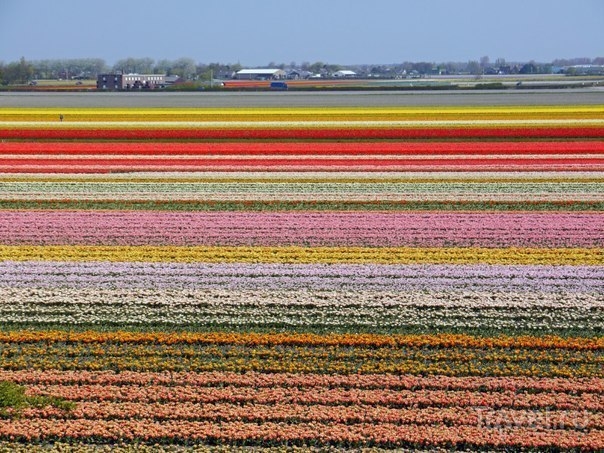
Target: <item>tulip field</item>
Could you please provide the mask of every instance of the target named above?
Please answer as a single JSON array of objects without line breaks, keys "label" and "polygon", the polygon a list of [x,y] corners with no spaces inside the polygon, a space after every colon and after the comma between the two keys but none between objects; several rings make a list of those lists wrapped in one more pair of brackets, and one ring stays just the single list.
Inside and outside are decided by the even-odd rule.
[{"label": "tulip field", "polygon": [[553,106],[170,108],[0,108],[0,382],[16,383],[35,401],[62,401],[70,404],[32,404],[17,408],[0,401],[0,451],[128,451],[323,450],[604,451],[604,106]]}]

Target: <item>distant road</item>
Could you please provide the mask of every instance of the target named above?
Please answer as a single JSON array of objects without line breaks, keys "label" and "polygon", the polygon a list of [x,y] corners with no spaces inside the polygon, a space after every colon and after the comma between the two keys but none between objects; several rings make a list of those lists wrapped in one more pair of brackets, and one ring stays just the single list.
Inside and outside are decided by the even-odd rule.
[{"label": "distant road", "polygon": [[352,107],[358,106],[377,107],[408,106],[456,106],[467,105],[480,106],[597,104],[604,105],[604,87],[561,89],[536,89],[477,91],[473,90],[461,91],[338,91],[306,92],[301,91],[277,92],[211,92],[105,93],[92,92],[88,93],[75,93],[0,92],[0,107],[197,107]]}]

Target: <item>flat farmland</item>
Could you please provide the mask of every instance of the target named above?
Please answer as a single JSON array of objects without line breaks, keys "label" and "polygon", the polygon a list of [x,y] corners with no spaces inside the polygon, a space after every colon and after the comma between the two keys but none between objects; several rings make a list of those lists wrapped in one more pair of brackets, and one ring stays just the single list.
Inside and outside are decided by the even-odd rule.
[{"label": "flat farmland", "polygon": [[330,93],[66,93],[0,94],[0,390],[13,397],[0,400],[0,451],[59,451],[69,442],[69,451],[122,451],[373,451],[604,451],[604,92],[579,89],[570,91],[408,93],[378,92]]},{"label": "flat farmland", "polygon": [[321,106],[344,107],[429,106],[448,106],[471,105],[483,106],[530,105],[604,105],[604,88],[600,87],[587,88],[559,89],[485,90],[443,91],[365,91],[277,92],[220,92],[172,93],[167,92],[155,93],[38,93],[28,92],[20,93],[0,92],[0,107],[183,107],[312,107]]}]

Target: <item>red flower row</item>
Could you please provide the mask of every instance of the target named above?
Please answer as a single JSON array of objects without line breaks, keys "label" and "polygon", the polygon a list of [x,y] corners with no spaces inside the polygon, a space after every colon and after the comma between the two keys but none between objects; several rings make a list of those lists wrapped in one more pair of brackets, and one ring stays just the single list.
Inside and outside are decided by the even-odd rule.
[{"label": "red flower row", "polygon": [[416,159],[394,158],[377,159],[367,158],[354,159],[346,158],[268,158],[264,159],[236,158],[219,158],[215,159],[193,158],[126,158],[59,158],[55,159],[35,158],[0,158],[0,171],[8,173],[56,172],[63,173],[101,173],[131,171],[316,171],[541,171],[604,171],[604,157],[540,158],[500,158]]},{"label": "red flower row", "polygon": [[583,141],[561,142],[544,141],[464,142],[255,142],[213,142],[205,143],[183,142],[85,142],[0,142],[0,155],[32,155],[36,154],[53,155],[155,155],[160,156],[181,155],[194,156],[211,155],[218,156],[241,155],[393,155],[399,156],[414,155],[473,155],[478,156],[485,155],[498,156],[503,155],[584,154],[599,155],[604,154],[604,141]]},{"label": "red flower row", "polygon": [[127,139],[144,140],[173,139],[183,140],[216,139],[334,139],[338,140],[347,139],[353,140],[376,139],[478,139],[501,138],[524,138],[528,139],[545,138],[604,138],[604,127],[521,127],[499,128],[403,128],[399,129],[379,128],[289,128],[279,129],[275,128],[265,129],[260,128],[244,129],[229,128],[209,129],[204,128],[162,129],[22,129],[7,128],[0,129],[0,139],[89,139],[98,140],[109,139],[114,140]]}]

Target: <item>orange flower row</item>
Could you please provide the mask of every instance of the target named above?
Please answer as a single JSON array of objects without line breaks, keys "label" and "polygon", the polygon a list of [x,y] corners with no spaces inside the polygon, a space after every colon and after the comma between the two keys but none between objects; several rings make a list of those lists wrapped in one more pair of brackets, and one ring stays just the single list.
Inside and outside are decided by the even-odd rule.
[{"label": "orange flower row", "polygon": [[0,343],[64,342],[73,343],[93,343],[176,344],[202,344],[264,346],[284,345],[297,346],[381,347],[412,347],[451,348],[455,347],[488,349],[492,348],[533,349],[562,349],[599,351],[604,350],[604,337],[588,338],[584,337],[534,336],[511,336],[483,337],[460,334],[383,335],[379,334],[330,334],[324,335],[308,333],[285,333],[191,332],[128,332],[124,331],[104,332],[93,331],[77,332],[51,330],[49,331],[13,331],[0,333]]}]

